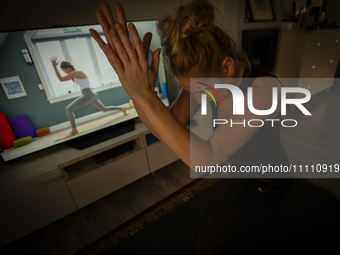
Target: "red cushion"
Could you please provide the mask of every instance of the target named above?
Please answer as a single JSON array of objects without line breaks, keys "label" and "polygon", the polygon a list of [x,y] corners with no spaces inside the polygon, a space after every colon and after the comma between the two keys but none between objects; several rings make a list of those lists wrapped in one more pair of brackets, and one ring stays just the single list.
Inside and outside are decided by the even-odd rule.
[{"label": "red cushion", "polygon": [[16,139],[16,138],[8,122],[8,121],[3,113],[0,113],[0,145],[3,149],[7,149],[8,148],[13,147],[13,143]]}]

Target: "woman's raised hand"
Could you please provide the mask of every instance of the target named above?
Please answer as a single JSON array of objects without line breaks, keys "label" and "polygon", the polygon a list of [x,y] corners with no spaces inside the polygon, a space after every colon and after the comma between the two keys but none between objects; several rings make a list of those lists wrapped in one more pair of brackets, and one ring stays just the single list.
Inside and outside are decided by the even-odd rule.
[{"label": "woman's raised hand", "polygon": [[[107,3],[102,3],[103,13],[99,10],[96,11],[96,16],[102,28],[107,41],[107,43],[104,42],[96,31],[92,29],[90,31],[91,34],[105,54],[118,76],[124,88],[131,98],[136,99],[140,97],[146,97],[149,95],[155,95],[154,88],[158,72],[159,59],[160,49],[157,49],[153,54],[151,66],[148,63],[149,50],[152,34],[148,32],[144,37],[142,42],[135,27],[131,22],[127,27],[124,10],[120,4],[116,4],[116,10],[118,18],[118,22],[115,22],[110,8]],[[129,38],[129,31],[135,46],[134,47]]]},{"label": "woman's raised hand", "polygon": [[52,63],[53,66],[56,67],[58,66],[59,62],[57,62],[57,57],[55,56],[51,56],[53,57],[49,58]]}]

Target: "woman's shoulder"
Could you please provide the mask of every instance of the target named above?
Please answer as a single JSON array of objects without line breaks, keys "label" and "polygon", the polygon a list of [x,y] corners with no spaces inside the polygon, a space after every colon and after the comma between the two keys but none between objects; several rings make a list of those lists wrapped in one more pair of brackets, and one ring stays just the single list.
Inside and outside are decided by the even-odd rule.
[{"label": "woman's shoulder", "polygon": [[251,65],[251,71],[249,75],[249,79],[250,77],[252,81],[251,83],[251,87],[255,88],[270,89],[270,92],[273,87],[281,88],[281,84],[278,78],[273,74],[263,69],[259,66],[253,65]]},{"label": "woman's shoulder", "polygon": [[251,86],[253,89],[260,90],[265,90],[271,93],[272,89],[272,88],[276,88],[280,89],[281,88],[281,84],[279,80],[277,78],[270,76],[263,76],[255,78]]},{"label": "woman's shoulder", "polygon": [[[280,81],[276,78],[271,76],[260,76],[262,77],[257,77],[253,82],[251,86],[252,88],[252,98],[254,109],[263,110],[271,109],[274,103],[273,100],[275,101],[273,98],[277,99],[281,97],[281,85]],[[280,112],[280,107],[276,107],[276,110],[267,118],[271,118],[277,116]],[[276,103],[278,102],[277,100]]]},{"label": "woman's shoulder", "polygon": [[[246,77],[242,77],[242,81],[240,87],[240,89],[244,92],[242,93],[246,93],[249,87],[255,88],[258,89],[266,89],[270,91],[271,92],[273,87],[281,88],[281,84],[279,80],[276,76],[257,67],[256,68],[255,66],[250,75]],[[255,71],[254,69],[255,69],[259,70],[260,71]]]},{"label": "woman's shoulder", "polygon": [[88,77],[81,71],[79,70],[75,70],[69,73],[72,74],[73,74],[74,78],[80,79],[84,79]]}]

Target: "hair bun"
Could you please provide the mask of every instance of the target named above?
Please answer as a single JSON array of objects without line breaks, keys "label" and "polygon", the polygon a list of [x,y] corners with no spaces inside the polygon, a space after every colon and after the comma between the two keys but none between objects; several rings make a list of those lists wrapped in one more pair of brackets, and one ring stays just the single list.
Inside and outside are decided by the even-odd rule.
[{"label": "hair bun", "polygon": [[188,74],[194,69],[199,70],[200,74],[204,76],[219,75],[223,61],[227,57],[235,58],[236,65],[246,65],[248,60],[241,55],[235,54],[236,46],[235,42],[223,29],[216,21],[215,10],[218,11],[213,5],[206,1],[194,1],[184,6],[177,8],[174,13],[167,16],[161,19],[158,24],[158,31],[161,37],[161,43],[170,68],[175,76]]},{"label": "hair bun", "polygon": [[182,39],[192,35],[200,36],[211,24],[215,23],[215,17],[214,6],[207,2],[203,1],[198,1],[184,7],[180,7],[178,11],[178,24],[180,32],[180,36]]}]

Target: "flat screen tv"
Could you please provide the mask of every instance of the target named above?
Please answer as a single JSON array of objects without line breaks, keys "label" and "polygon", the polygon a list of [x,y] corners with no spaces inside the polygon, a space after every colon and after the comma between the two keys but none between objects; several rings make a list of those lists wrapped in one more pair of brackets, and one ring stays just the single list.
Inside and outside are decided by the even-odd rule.
[{"label": "flat screen tv", "polygon": [[[109,63],[106,57],[90,34],[89,29],[93,28],[105,39],[100,24],[82,26],[15,31],[0,32],[0,81],[1,85],[0,92],[0,112],[4,115],[17,139],[21,138],[16,135],[16,129],[32,125],[35,131],[48,129],[50,133],[23,146],[4,148],[1,154],[5,162],[62,143],[72,144],[71,140],[79,139],[90,134],[93,142],[85,146],[90,146],[95,142],[97,136],[92,133],[103,134],[109,128],[119,124],[119,134],[124,133],[124,122],[126,126],[126,133],[131,130],[131,120],[139,116],[129,102],[130,98],[123,88],[116,73]],[[75,81],[70,80],[61,82],[58,78],[51,61],[55,57],[59,63],[57,69],[62,76],[67,75],[60,67],[60,63],[64,61],[70,62],[76,70],[82,71],[88,78],[92,90],[96,92],[101,103],[105,106],[127,107],[126,115],[120,110],[104,112],[89,104],[75,111],[77,129],[79,133],[70,137],[60,138],[71,131],[71,125],[66,113],[65,109],[69,104],[82,95],[80,85]],[[133,22],[142,38],[146,32],[152,32],[153,36],[149,52],[150,56],[156,48],[161,48],[160,39],[157,33],[156,20]],[[159,70],[159,74],[156,84],[156,91],[162,92],[160,84],[166,83],[164,66],[161,56]],[[29,123],[21,124],[20,120],[22,116],[29,119]],[[98,142],[106,139],[104,135]],[[115,133],[112,130],[106,133]],[[168,101],[164,99],[165,105]]]}]

